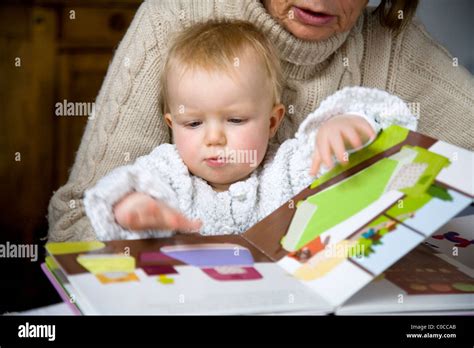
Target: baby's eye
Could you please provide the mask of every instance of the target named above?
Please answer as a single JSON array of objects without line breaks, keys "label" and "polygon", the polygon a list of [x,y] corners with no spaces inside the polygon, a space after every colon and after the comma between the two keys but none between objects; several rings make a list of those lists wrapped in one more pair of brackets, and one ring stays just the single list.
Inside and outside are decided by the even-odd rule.
[{"label": "baby's eye", "polygon": [[230,118],[228,121],[231,123],[236,124],[240,124],[246,121],[244,119],[236,118]]},{"label": "baby's eye", "polygon": [[191,128],[196,128],[203,123],[200,121],[192,121],[194,122],[190,122],[186,124],[186,127]]}]

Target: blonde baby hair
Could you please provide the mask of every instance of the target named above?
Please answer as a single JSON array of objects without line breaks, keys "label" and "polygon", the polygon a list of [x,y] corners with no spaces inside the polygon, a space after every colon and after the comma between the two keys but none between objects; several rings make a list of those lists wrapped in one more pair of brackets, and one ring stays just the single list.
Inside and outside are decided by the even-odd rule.
[{"label": "blonde baby hair", "polygon": [[163,114],[170,112],[168,102],[168,90],[167,81],[169,72],[175,67],[179,67],[182,73],[190,69],[203,69],[210,72],[216,71],[232,73],[242,56],[249,53],[256,57],[258,62],[264,65],[266,74],[273,89],[274,104],[280,103],[282,87],[282,75],[279,57],[273,45],[260,30],[251,23],[239,20],[211,20],[206,22],[196,24],[177,33],[172,42],[163,69],[161,80],[161,90],[160,101]]}]

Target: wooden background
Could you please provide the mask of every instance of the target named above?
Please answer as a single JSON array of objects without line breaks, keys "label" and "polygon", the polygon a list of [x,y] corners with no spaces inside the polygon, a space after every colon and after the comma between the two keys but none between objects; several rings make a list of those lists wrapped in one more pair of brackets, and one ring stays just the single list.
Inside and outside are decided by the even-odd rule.
[{"label": "wooden background", "polygon": [[0,258],[2,277],[0,284],[1,297],[0,304],[0,314],[6,311],[17,311],[60,301],[40,269],[39,262],[44,259],[42,246],[47,232],[47,207],[53,192],[66,183],[88,116],[55,116],[55,104],[64,102],[91,103],[95,100],[113,54],[142,0],[49,0],[10,1],[1,0],[0,5],[0,150],[1,195],[0,208],[1,243],[38,244],[39,259],[36,263],[26,259]]}]

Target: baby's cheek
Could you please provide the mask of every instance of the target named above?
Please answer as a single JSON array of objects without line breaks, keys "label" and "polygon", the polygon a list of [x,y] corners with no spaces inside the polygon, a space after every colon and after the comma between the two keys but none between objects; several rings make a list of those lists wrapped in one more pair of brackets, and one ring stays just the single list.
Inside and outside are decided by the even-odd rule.
[{"label": "baby's cheek", "polygon": [[232,143],[231,148],[235,150],[248,151],[249,153],[248,155],[255,160],[256,159],[259,163],[265,155],[268,143],[268,139],[262,132],[256,133],[246,132],[234,138],[233,145]]},{"label": "baby's cheek", "polygon": [[187,164],[198,157],[199,146],[196,143],[197,140],[196,137],[188,132],[174,132],[174,141],[177,148],[178,152],[185,163]]}]

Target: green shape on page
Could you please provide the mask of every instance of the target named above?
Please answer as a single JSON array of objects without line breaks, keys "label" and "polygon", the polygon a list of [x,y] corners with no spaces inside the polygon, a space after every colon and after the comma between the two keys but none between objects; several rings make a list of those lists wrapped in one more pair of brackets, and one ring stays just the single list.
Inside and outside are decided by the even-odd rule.
[{"label": "green shape on page", "polygon": [[[399,190],[409,196],[421,196],[429,190],[441,170],[450,165],[449,159],[441,155],[432,152],[418,146],[409,146],[407,145],[403,148],[409,148],[418,152],[418,154],[413,161],[413,163],[423,163],[427,164],[427,167],[415,185],[405,188]],[[444,199],[449,200],[449,194],[442,195],[441,190],[435,188],[430,190],[432,194],[440,196],[441,195]]]},{"label": "green shape on page", "polygon": [[[352,176],[346,180],[330,187],[307,198],[308,202],[318,207],[307,223],[303,233],[299,239],[296,249],[300,248],[326,231],[351,217],[367,207],[381,197],[397,166],[398,161],[388,158],[384,158],[373,165],[368,167]],[[345,199],[349,197],[352,199]]]},{"label": "green shape on page", "polygon": [[331,170],[315,180],[309,188],[313,189],[322,184],[353,167],[374,156],[379,154],[404,141],[407,137],[409,133],[409,130],[397,125],[391,125],[391,126],[381,131],[373,142],[364,148],[351,154],[349,163],[345,166],[338,164]]},{"label": "green shape on page", "polygon": [[474,293],[474,284],[470,283],[466,283],[458,282],[451,285],[457,290],[470,293]]},{"label": "green shape on page", "polygon": [[355,245],[350,248],[348,252],[348,256],[352,258],[360,258],[367,257],[373,252],[372,245],[373,245],[373,241],[372,240],[367,238],[362,237],[357,240],[357,241]]},{"label": "green shape on page", "polygon": [[435,198],[437,198],[444,201],[451,201],[454,199],[453,198],[449,193],[447,189],[436,185],[432,185],[427,191],[429,195]]}]

